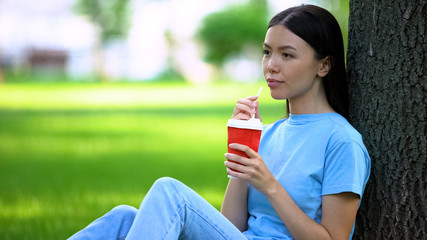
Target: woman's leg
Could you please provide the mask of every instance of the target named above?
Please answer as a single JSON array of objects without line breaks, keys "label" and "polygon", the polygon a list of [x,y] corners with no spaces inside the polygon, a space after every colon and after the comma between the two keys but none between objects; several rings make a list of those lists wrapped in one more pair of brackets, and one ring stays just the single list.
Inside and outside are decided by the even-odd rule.
[{"label": "woman's leg", "polygon": [[203,239],[208,240],[227,239],[238,240],[246,238],[235,226],[210,204],[195,192],[180,182],[170,178],[161,178],[155,182],[147,194],[142,203],[139,210],[129,206],[123,205],[116,207],[106,214],[89,225],[84,229],[72,236],[69,240],[94,239],[120,239],[132,240],[141,239]]},{"label": "woman's leg", "polygon": [[235,226],[210,204],[195,192],[180,182],[170,178],[161,178],[155,182],[143,201],[126,238],[126,240],[147,239],[204,239],[208,240],[229,239],[237,240],[246,238]]},{"label": "woman's leg", "polygon": [[72,236],[67,240],[101,240],[105,240],[109,239],[113,240],[121,240],[125,239],[137,213],[137,210],[133,207],[125,205],[121,205],[114,208],[103,216],[99,218],[83,229]]}]

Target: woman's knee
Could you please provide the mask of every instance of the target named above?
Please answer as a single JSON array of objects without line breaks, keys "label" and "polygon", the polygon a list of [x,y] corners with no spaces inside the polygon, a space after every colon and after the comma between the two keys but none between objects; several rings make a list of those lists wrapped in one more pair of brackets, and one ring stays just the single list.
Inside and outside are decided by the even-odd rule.
[{"label": "woman's knee", "polygon": [[179,181],[173,178],[167,177],[163,177],[156,180],[150,190],[150,192],[160,194],[165,198],[171,199],[172,197],[173,199],[180,198],[186,194],[188,187]]},{"label": "woman's knee", "polygon": [[135,217],[137,213],[137,209],[131,206],[127,205],[121,205],[114,207],[110,212],[110,214],[119,219],[128,220],[133,220]]},{"label": "woman's knee", "polygon": [[179,187],[181,184],[182,186],[182,183],[175,179],[170,177],[164,177],[157,179],[154,183],[152,187],[153,188],[162,188]]}]

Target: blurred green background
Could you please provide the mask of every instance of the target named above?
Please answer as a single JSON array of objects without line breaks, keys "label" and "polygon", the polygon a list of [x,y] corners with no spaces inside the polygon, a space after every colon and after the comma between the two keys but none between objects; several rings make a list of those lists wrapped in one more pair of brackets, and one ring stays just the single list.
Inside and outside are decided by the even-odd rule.
[{"label": "blurred green background", "polygon": [[[0,150],[1,154],[0,169],[0,239],[64,239],[116,205],[127,204],[138,206],[151,185],[158,177],[169,176],[176,178],[189,185],[219,209],[228,179],[223,164],[226,147],[226,122],[232,113],[236,99],[255,94],[261,84],[214,84],[201,86],[171,83],[121,84],[30,84],[8,84],[0,86]],[[284,106],[283,102],[272,102],[266,89],[260,99],[264,124],[283,116]]]},{"label": "blurred green background", "polygon": [[[226,148],[226,122],[231,115],[237,99],[256,94],[260,86],[265,86],[259,101],[264,124],[271,123],[285,115],[285,102],[272,100],[258,68],[253,74],[251,65],[236,63],[246,56],[257,66],[260,62],[261,45],[267,21],[285,1],[221,1],[202,16],[188,39],[179,40],[182,36],[169,26],[159,36],[165,44],[144,54],[149,58],[137,62],[131,57],[123,64],[135,64],[143,69],[160,52],[164,51],[164,60],[157,72],[146,75],[134,75],[121,71],[112,71],[108,62],[123,57],[109,54],[117,42],[132,38],[132,29],[139,24],[131,17],[135,6],[154,4],[161,8],[178,2],[173,0],[155,1],[100,1],[68,0],[69,11],[101,29],[106,28],[94,35],[96,41],[91,46],[91,59],[98,59],[93,66],[79,54],[76,61],[91,65],[89,72],[80,72],[69,65],[75,55],[71,50],[64,55],[68,60],[64,62],[54,45],[24,54],[5,44],[13,31],[5,27],[5,9],[12,8],[19,10],[24,6],[22,1],[0,0],[0,239],[65,239],[118,204],[128,204],[137,207],[152,184],[159,177],[168,176],[177,178],[198,192],[219,209],[228,179],[223,165]],[[287,3],[291,5],[310,3],[321,5],[333,12],[340,22],[346,37],[348,12],[348,1],[296,1]],[[199,59],[209,71],[197,82],[198,75],[191,75],[199,67],[187,58],[180,58],[180,49],[187,40],[193,42],[200,51]],[[187,2],[178,9],[188,14]],[[53,10],[54,1],[44,0]],[[179,62],[189,62],[188,70]],[[44,12],[33,10],[40,14],[49,14],[51,10]],[[143,38],[156,37],[149,34]]]}]

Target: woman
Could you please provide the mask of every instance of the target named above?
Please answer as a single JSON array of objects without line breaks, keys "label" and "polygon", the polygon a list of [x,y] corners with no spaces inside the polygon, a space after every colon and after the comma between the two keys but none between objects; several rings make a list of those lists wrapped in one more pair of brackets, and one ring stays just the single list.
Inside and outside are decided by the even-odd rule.
[{"label": "woman", "polygon": [[[118,206],[75,235],[71,239],[290,239],[349,239],[352,235],[355,218],[370,171],[370,160],[359,133],[347,122],[348,110],[348,97],[345,72],[343,43],[340,28],[334,17],[327,10],[311,5],[305,5],[288,9],[278,14],[270,21],[264,43],[263,72],[273,99],[287,99],[289,117],[264,127],[258,153],[243,145],[231,143],[230,147],[246,152],[249,158],[226,153],[227,174],[237,178],[229,181],[220,213],[192,190],[174,179],[164,178],[157,180],[144,199],[139,209],[127,206]],[[256,95],[238,101],[233,114],[234,119],[249,119],[253,113],[260,119]]]}]

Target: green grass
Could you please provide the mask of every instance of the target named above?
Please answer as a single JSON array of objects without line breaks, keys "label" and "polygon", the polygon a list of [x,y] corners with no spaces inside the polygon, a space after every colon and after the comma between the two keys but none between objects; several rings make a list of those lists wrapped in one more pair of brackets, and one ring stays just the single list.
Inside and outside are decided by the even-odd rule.
[{"label": "green grass", "polygon": [[[170,176],[178,179],[193,188],[216,207],[220,207],[227,179],[223,164],[226,147],[226,121],[231,116],[236,100],[256,93],[261,83],[252,85],[240,84],[229,84],[196,86],[185,84],[88,84],[21,83],[0,85],[0,239],[65,239],[116,205],[127,204],[137,207],[152,184],[159,177]],[[260,98],[263,123],[269,123],[283,116],[283,102],[272,102],[266,88]]]}]

